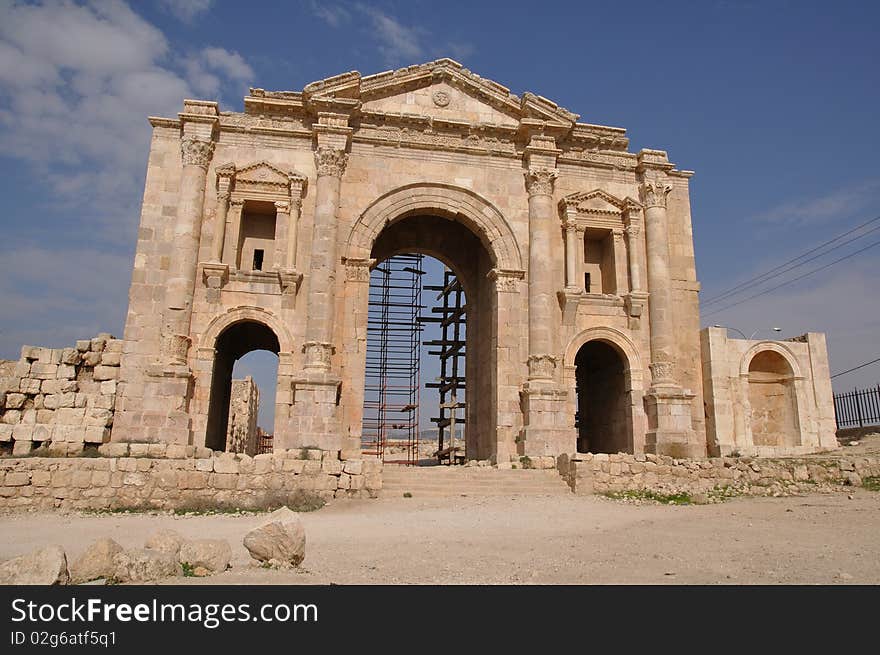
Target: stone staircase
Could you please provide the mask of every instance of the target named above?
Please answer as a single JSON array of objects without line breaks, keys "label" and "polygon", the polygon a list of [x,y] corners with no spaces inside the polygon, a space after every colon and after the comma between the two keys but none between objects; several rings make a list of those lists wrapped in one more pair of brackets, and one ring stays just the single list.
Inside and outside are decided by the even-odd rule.
[{"label": "stone staircase", "polygon": [[415,498],[462,496],[563,495],[571,494],[571,490],[555,469],[498,469],[490,467],[430,466],[414,467],[386,464],[383,469],[383,486],[380,496],[384,498],[402,497],[407,492]]}]

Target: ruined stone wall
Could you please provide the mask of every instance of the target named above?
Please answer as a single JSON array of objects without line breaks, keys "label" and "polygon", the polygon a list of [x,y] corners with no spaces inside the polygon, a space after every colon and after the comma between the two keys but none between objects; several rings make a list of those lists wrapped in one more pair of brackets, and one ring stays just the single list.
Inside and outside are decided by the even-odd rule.
[{"label": "ruined stone wall", "polygon": [[123,343],[108,334],[102,334],[92,339],[77,341],[75,347],[60,349],[24,346],[19,360],[11,367],[7,361],[0,373],[0,442],[6,451],[16,455],[26,455],[39,446],[54,455],[81,454],[86,444],[98,445],[108,441],[114,416],[117,381]]},{"label": "ruined stone wall", "polygon": [[255,455],[257,450],[257,423],[259,404],[259,390],[250,375],[242,379],[232,380],[232,385],[227,432],[226,451],[234,453],[244,453],[251,456]]},{"label": "ruined stone wall", "polygon": [[223,508],[257,509],[273,504],[285,504],[302,491],[311,492],[326,500],[343,497],[363,498],[376,497],[381,487],[381,463],[377,460],[340,461],[337,454],[312,449],[251,456],[227,453],[213,454],[205,448],[160,444],[124,444],[110,443],[98,448],[102,456],[55,458],[29,457],[0,459],[0,509],[13,508],[90,510],[143,509],[165,510]]},{"label": "ruined stone wall", "polygon": [[675,459],[671,457],[651,454],[637,455],[618,454],[579,454],[573,458],[561,457],[558,462],[558,469],[576,494],[583,495],[629,491],[650,491],[669,494],[685,492],[692,494],[714,493],[721,497],[725,495],[762,495],[775,496],[815,492],[823,486],[844,484],[858,486],[864,477],[880,475],[880,456],[849,456],[764,459],[743,458]]}]

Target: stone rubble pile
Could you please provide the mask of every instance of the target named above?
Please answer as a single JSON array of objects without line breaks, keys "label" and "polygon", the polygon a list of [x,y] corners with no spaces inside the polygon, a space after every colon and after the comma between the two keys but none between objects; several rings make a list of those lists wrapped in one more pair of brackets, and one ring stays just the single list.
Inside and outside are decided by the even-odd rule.
[{"label": "stone rubble pile", "polygon": [[0,443],[5,451],[17,455],[27,455],[40,445],[49,454],[55,456],[80,455],[87,444],[99,445],[109,441],[114,412],[123,342],[103,333],[90,340],[78,340],[75,347],[59,349],[28,346],[22,348],[20,359],[11,366],[7,364],[0,380]]},{"label": "stone rubble pile", "polygon": [[[165,529],[153,534],[147,539],[143,548],[126,549],[108,536],[95,540],[70,566],[63,547],[52,545],[0,563],[0,585],[55,585],[97,583],[148,583],[171,577],[189,576],[202,577],[224,572],[231,567],[232,549],[225,539],[201,539],[189,540],[172,530]],[[245,535],[243,543],[255,562],[275,568],[299,567],[305,556],[305,531],[298,514],[287,507],[281,507],[262,519],[261,523]]]}]

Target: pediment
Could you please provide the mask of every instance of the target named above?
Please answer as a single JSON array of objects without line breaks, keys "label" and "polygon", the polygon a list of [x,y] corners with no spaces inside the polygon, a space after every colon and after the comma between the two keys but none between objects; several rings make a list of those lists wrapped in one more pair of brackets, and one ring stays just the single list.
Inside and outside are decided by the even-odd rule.
[{"label": "pediment", "polygon": [[363,77],[358,72],[351,72],[309,84],[303,91],[303,97],[316,103],[331,100],[360,101],[362,111],[366,114],[374,113],[414,115],[467,123],[486,123],[507,126],[517,126],[523,118],[534,118],[556,124],[570,126],[577,120],[578,116],[535,94],[527,93],[520,97],[511,93],[507,87],[477,75],[451,59],[440,59],[435,61]]},{"label": "pediment", "polygon": [[236,185],[243,183],[252,185],[257,184],[280,186],[287,186],[290,182],[290,174],[279,169],[265,161],[261,161],[242,168],[237,168],[235,174],[235,179]]},{"label": "pediment", "polygon": [[616,197],[600,189],[590,191],[574,193],[560,200],[560,207],[562,211],[572,210],[580,214],[621,215],[627,206],[627,201]]}]

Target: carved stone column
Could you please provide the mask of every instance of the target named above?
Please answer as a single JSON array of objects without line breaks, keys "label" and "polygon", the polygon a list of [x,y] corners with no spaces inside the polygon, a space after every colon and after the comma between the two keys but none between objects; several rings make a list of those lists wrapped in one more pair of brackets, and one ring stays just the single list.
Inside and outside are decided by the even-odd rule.
[{"label": "carved stone column", "polygon": [[240,234],[244,200],[239,198],[234,198],[230,200],[230,208],[228,214],[228,221],[230,226],[228,247],[225,247],[223,253],[224,257],[223,262],[233,269],[238,268]]},{"label": "carved stone column", "polygon": [[310,263],[308,273],[307,320],[303,347],[304,363],[301,375],[292,380],[295,404],[291,413],[289,434],[292,443],[285,447],[299,447],[314,445],[328,451],[339,451],[342,459],[357,459],[361,457],[359,441],[343,433],[339,407],[342,380],[338,373],[332,370],[332,358],[337,349],[334,340],[337,328],[335,312],[336,296],[336,274],[339,257],[337,253],[337,227],[341,180],[349,158],[345,151],[351,134],[346,115],[332,112],[318,112],[318,124],[314,127],[317,145],[314,155],[317,175]]},{"label": "carved stone column", "polygon": [[553,263],[553,238],[559,239],[553,199],[554,182],[557,177],[556,158],[559,152],[552,137],[535,134],[526,149],[525,183],[528,194],[529,224],[528,317],[528,379],[523,388],[521,402],[524,415],[524,424],[520,449],[522,454],[533,456],[552,455],[575,452],[575,430],[565,428],[567,390],[558,383],[556,371],[558,362],[556,338],[560,323]]},{"label": "carved stone column", "polygon": [[289,237],[291,205],[289,201],[276,201],[274,204],[276,209],[275,232],[275,251],[273,254],[273,268],[279,270],[283,268],[286,260],[286,242]]},{"label": "carved stone column", "polygon": [[296,268],[296,258],[298,243],[299,220],[301,215],[302,200],[306,184],[306,178],[299,175],[290,175],[290,197],[286,231],[286,244],[282,260],[279,253],[279,271],[283,292],[287,296],[295,295],[302,280],[302,275]]},{"label": "carved stone column", "polygon": [[673,356],[674,322],[671,289],[671,277],[669,271],[669,249],[666,210],[667,195],[672,189],[667,183],[665,174],[653,171],[650,177],[646,176],[641,187],[642,198],[646,209],[646,237],[648,268],[648,284],[651,294],[649,309],[651,328],[651,358],[652,386],[675,386]]},{"label": "carved stone column", "polygon": [[675,334],[676,326],[672,296],[672,282],[669,264],[670,255],[668,231],[667,198],[672,189],[665,172],[672,166],[666,162],[665,153],[658,151],[641,151],[638,171],[642,177],[640,192],[645,211],[648,289],[650,293],[649,310],[652,384],[645,398],[648,427],[645,445],[645,451],[679,457],[701,456],[705,454],[705,448],[696,443],[696,435],[692,427],[691,404],[694,394],[682,389],[675,379]]},{"label": "carved stone column", "polygon": [[615,294],[622,297],[628,293],[629,289],[627,277],[627,263],[626,246],[624,242],[624,231],[621,229],[612,229],[612,242],[615,276]]},{"label": "carved stone column", "polygon": [[219,263],[222,262],[222,256],[225,237],[227,216],[229,205],[229,190],[219,192],[217,196],[216,223],[216,229],[212,246],[212,254],[211,261]]},{"label": "carved stone column", "polygon": [[[573,293],[579,292],[581,287],[579,282],[578,273],[577,258],[579,253],[578,242],[578,235],[577,222],[574,218],[566,216],[564,223],[566,266],[566,291]],[[580,258],[583,259],[582,253]]]},{"label": "carved stone column", "polygon": [[332,344],[335,308],[337,217],[341,179],[349,156],[343,150],[330,147],[319,146],[315,153],[317,173],[316,194],[316,206],[314,220],[307,312],[306,341],[303,346],[305,356],[305,369],[329,371],[331,359],[336,347]]},{"label": "carved stone column", "polygon": [[162,359],[165,364],[175,366],[186,366],[190,340],[189,333],[203,215],[207,171],[214,149],[214,141],[186,135],[181,140],[182,169],[177,214],[174,228],[173,247],[166,286],[165,309],[163,324]]}]

